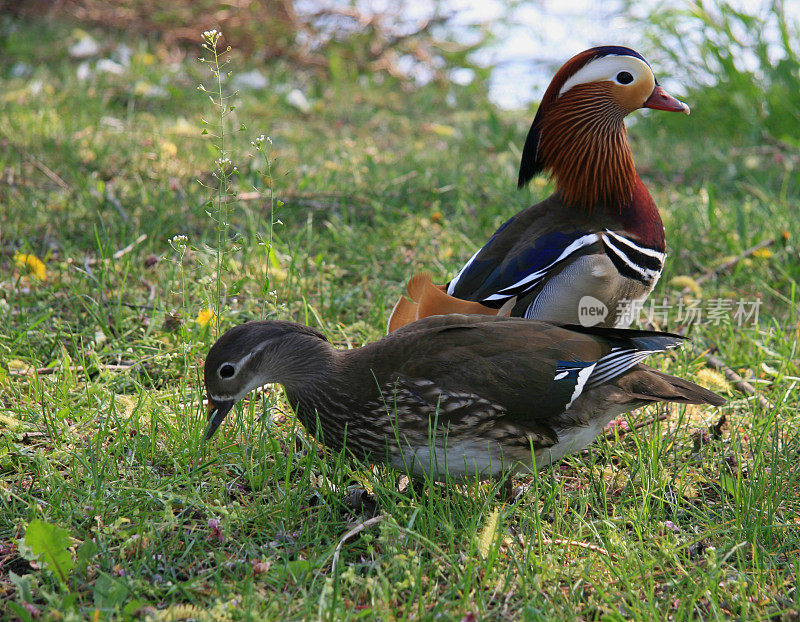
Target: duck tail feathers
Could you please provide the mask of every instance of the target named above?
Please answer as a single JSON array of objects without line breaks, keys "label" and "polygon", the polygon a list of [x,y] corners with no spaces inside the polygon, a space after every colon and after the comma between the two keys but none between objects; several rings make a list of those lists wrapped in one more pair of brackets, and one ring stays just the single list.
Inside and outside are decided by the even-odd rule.
[{"label": "duck tail feathers", "polygon": [[654,402],[663,401],[690,404],[707,404],[718,406],[725,404],[726,400],[718,394],[690,381],[658,371],[643,365],[639,365],[633,370],[617,379],[616,384],[627,392],[631,398]]}]

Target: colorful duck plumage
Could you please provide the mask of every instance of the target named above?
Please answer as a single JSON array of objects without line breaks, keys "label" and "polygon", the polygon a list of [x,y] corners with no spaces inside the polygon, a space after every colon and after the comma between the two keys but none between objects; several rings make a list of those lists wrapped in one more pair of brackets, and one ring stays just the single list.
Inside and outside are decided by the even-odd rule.
[{"label": "colorful duck plumage", "polygon": [[[627,47],[607,46],[590,49],[570,59],[556,74],[544,96],[524,146],[518,183],[522,187],[540,172],[548,172],[557,186],[554,195],[508,219],[442,290],[451,298],[480,303],[489,315],[503,309],[515,316],[565,323],[580,323],[579,310],[585,298],[603,304],[607,311],[600,326],[628,326],[631,318],[623,314],[625,304],[633,305],[647,298],[660,276],[666,256],[664,228],[655,203],[636,172],[627,139],[623,117],[641,107],[688,113],[688,106],[671,97],[658,85],[645,58]],[[390,319],[389,331],[397,329],[409,318],[444,312],[456,303],[449,301],[441,309],[423,298],[401,298]]]}]

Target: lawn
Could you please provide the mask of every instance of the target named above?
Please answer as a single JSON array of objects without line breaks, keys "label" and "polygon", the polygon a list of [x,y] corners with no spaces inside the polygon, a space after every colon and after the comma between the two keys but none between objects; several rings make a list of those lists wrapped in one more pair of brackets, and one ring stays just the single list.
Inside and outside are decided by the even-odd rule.
[{"label": "lawn", "polygon": [[[534,110],[502,111],[493,108],[482,85],[435,83],[412,90],[386,74],[357,75],[345,68],[326,78],[280,61],[260,66],[267,88],[234,87],[256,65],[233,52],[224,68],[219,106],[212,54],[200,46],[183,54],[151,37],[91,31],[103,51],[121,70],[74,59],[67,50],[83,35],[59,22],[7,21],[0,46],[0,309],[4,323],[0,336],[0,604],[2,619],[532,619],[797,619],[800,613],[800,421],[797,286],[800,276],[800,148],[793,98],[732,80],[686,93],[693,115],[636,114],[629,128],[636,164],[664,217],[669,255],[664,274],[642,319],[675,331],[687,285],[705,316],[689,330],[692,346],[649,363],[717,390],[730,400],[724,408],[678,407],[633,413],[585,452],[521,481],[525,492],[512,504],[498,500],[496,484],[404,486],[400,473],[323,451],[295,420],[278,386],[266,388],[233,412],[212,442],[203,444],[202,361],[220,330],[254,318],[293,319],[318,327],[342,348],[377,340],[406,278],[423,268],[445,281],[507,217],[553,191],[543,180],[520,192],[515,183],[520,150]],[[751,383],[763,400],[744,394],[706,363],[710,352]],[[782,117],[768,107],[776,101],[788,102]],[[374,517],[360,533],[344,536],[359,523]]]}]

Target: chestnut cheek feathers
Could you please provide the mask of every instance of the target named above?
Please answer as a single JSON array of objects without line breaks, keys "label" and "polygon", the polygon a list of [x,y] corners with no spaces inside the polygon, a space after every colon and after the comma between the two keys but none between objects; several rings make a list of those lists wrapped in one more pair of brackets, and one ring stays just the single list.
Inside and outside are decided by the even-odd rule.
[{"label": "chestnut cheek feathers", "polygon": [[610,83],[611,92],[614,99],[625,111],[626,113],[630,113],[642,107],[642,102],[646,101],[656,87],[654,78],[651,73],[640,76],[634,83],[627,85],[620,85],[613,82]]}]

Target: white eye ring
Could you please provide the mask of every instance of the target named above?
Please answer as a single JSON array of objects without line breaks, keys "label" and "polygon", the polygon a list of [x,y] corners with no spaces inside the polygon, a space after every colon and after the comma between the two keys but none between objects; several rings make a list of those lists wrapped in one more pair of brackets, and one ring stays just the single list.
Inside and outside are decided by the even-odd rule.
[{"label": "white eye ring", "polygon": [[232,363],[226,362],[218,367],[217,373],[218,377],[225,380],[232,378],[238,373],[238,367]]}]

